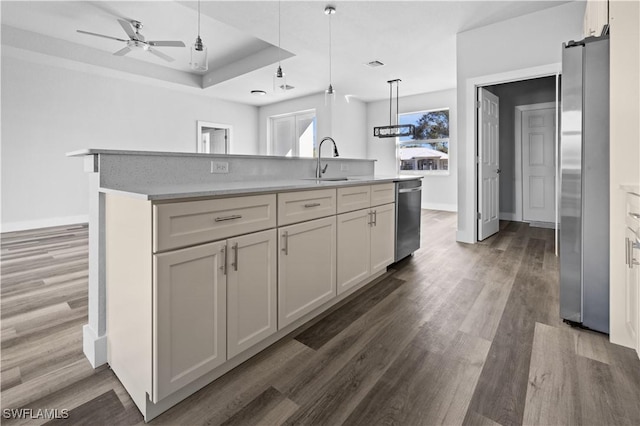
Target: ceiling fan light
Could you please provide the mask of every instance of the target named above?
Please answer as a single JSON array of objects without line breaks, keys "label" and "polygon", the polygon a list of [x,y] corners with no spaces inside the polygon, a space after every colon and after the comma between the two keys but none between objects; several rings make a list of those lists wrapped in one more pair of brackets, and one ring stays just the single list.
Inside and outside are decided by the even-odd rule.
[{"label": "ceiling fan light", "polygon": [[199,35],[191,48],[191,57],[190,66],[192,70],[197,71],[208,71],[207,51],[207,47],[202,43],[202,41]]},{"label": "ceiling fan light", "polygon": [[273,88],[274,92],[278,93],[282,93],[286,92],[287,85],[286,84],[286,76],[284,72],[282,70],[281,66],[278,66],[277,70],[273,77]]}]

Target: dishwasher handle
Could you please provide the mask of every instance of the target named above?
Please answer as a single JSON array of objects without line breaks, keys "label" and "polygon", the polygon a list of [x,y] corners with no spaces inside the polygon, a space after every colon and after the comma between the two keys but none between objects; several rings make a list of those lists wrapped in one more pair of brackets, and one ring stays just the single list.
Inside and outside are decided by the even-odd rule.
[{"label": "dishwasher handle", "polygon": [[420,187],[416,187],[414,188],[399,189],[398,192],[398,193],[402,193],[417,192],[422,190],[422,188]]}]

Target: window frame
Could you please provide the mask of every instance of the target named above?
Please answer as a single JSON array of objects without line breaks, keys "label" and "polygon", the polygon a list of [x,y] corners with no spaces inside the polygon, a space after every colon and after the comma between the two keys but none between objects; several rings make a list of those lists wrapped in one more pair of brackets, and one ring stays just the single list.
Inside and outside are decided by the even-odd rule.
[{"label": "window frame", "polygon": [[267,118],[268,126],[267,155],[272,156],[278,156],[275,153],[274,138],[274,123],[275,121],[289,118],[293,120],[294,134],[297,134],[299,119],[305,117],[313,117],[314,124],[313,135],[313,157],[300,157],[299,147],[297,144],[292,147],[293,149],[292,158],[313,158],[316,156],[317,146],[317,112],[315,108],[313,109],[309,109],[286,113],[273,115]]}]

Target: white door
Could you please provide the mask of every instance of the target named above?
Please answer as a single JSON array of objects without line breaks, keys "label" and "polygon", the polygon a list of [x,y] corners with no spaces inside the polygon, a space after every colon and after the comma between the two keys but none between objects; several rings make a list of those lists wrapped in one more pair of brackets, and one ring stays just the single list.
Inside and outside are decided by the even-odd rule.
[{"label": "white door", "polygon": [[226,282],[224,273],[225,245],[224,241],[154,255],[154,334],[153,369],[154,383],[153,402],[157,402],[222,364],[226,359]]},{"label": "white door", "polygon": [[215,129],[211,129],[211,134],[210,141],[209,145],[210,149],[209,153],[214,154],[227,154],[228,129],[217,128]]},{"label": "white door", "polygon": [[264,231],[238,237],[227,240],[228,260],[227,291],[227,354],[229,359],[274,333],[277,332],[277,234],[275,229]]},{"label": "white door", "polygon": [[371,275],[385,269],[389,265],[394,262],[395,249],[394,244],[395,238],[395,203],[383,205],[372,208],[373,214],[373,225],[371,229]]},{"label": "white door", "polygon": [[547,108],[534,110],[523,111],[521,117],[522,147],[523,220],[529,222],[555,222],[555,108]]},{"label": "white door", "polygon": [[[370,275],[370,229],[372,225],[372,210],[364,209],[338,215],[337,218],[337,293],[340,294],[365,279]],[[368,192],[369,187],[366,187]]]},{"label": "white door", "polygon": [[279,228],[278,275],[278,312],[279,316],[278,325],[279,329],[283,328],[336,296],[336,219],[334,215],[330,217]]},{"label": "white door", "polygon": [[480,88],[478,94],[479,98],[478,119],[478,210],[479,214],[478,223],[478,240],[481,241],[498,232],[499,226],[499,136],[498,130],[499,126],[499,98],[485,89]]}]

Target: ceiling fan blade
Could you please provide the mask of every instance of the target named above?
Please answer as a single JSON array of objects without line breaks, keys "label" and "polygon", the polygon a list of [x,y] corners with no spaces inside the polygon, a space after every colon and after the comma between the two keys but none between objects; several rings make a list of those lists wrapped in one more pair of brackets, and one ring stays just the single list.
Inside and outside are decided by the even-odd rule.
[{"label": "ceiling fan blade", "polygon": [[161,52],[154,49],[149,48],[147,51],[163,59],[168,62],[173,62],[174,60],[175,59]]},{"label": "ceiling fan blade", "polygon": [[185,44],[181,41],[148,41],[147,43],[152,46],[156,46],[175,47],[185,47]]},{"label": "ceiling fan blade", "polygon": [[124,30],[131,39],[136,40],[138,39],[136,34],[133,28],[131,23],[127,21],[122,19],[118,19],[118,21]]},{"label": "ceiling fan blade", "polygon": [[130,52],[132,50],[128,47],[126,47],[114,53],[113,54],[113,55],[118,56],[123,56]]},{"label": "ceiling fan blade", "polygon": [[125,42],[128,40],[126,40],[110,36],[94,33],[81,30],[77,30],[78,33],[80,33],[95,36],[109,39]]}]

